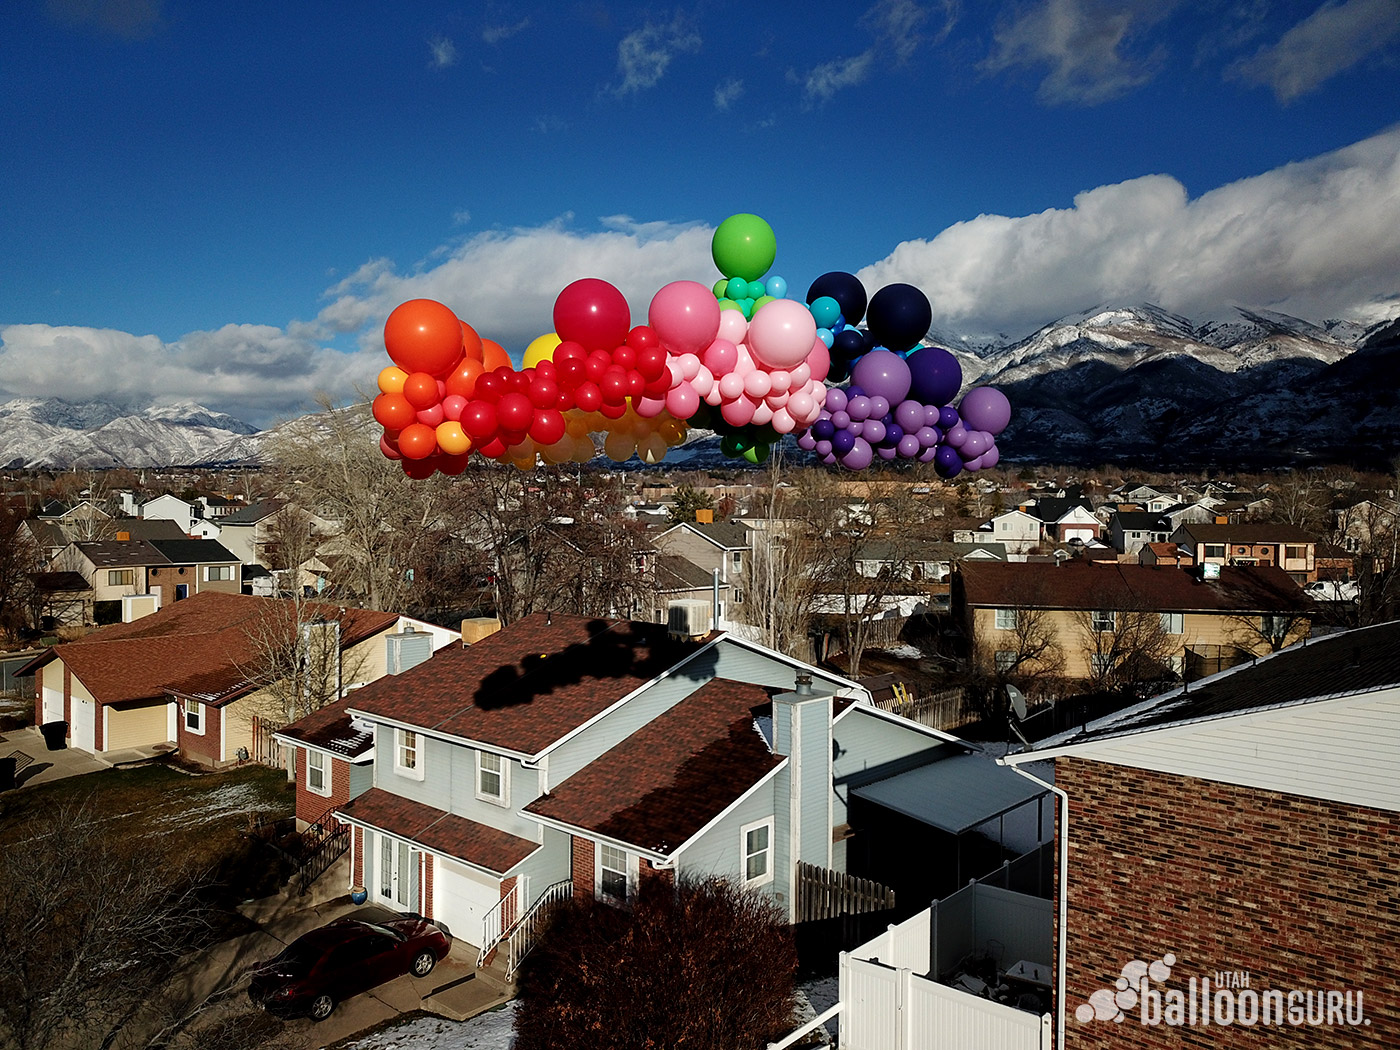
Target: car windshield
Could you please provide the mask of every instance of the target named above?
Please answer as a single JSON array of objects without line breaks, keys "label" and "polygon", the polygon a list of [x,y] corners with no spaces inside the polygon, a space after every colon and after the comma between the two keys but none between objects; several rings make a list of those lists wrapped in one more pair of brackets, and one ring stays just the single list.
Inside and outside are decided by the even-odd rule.
[{"label": "car windshield", "polygon": [[363,925],[396,941],[402,941],[406,939],[404,934],[392,928],[375,923],[369,922],[364,922]]}]

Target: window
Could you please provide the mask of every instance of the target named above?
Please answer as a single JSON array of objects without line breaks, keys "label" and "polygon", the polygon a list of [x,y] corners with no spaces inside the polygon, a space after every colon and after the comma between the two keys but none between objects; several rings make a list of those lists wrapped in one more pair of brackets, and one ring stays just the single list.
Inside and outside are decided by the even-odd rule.
[{"label": "window", "polygon": [[1017,626],[1017,610],[1013,609],[1005,609],[999,608],[995,610],[995,628],[999,630],[1015,630]]},{"label": "window", "polygon": [[402,729],[395,729],[395,769],[399,774],[421,780],[423,776],[420,748],[420,737],[416,732]]},{"label": "window", "polygon": [[1307,549],[1305,545],[1286,545],[1284,549],[1284,556],[1286,560],[1305,560],[1307,556]]},{"label": "window", "polygon": [[185,726],[187,731],[197,734],[202,735],[204,731],[203,726],[203,703],[187,698],[183,703]]},{"label": "window", "polygon": [[134,586],[134,569],[114,569],[107,572],[107,581],[109,586]]},{"label": "window", "polygon": [[1167,634],[1179,635],[1184,633],[1184,614],[1177,612],[1164,612],[1160,614],[1162,631]]},{"label": "window", "polygon": [[1115,622],[1115,613],[1111,610],[1094,610],[1091,615],[1091,626],[1093,631],[1097,633],[1110,632],[1114,630]]},{"label": "window", "polygon": [[1017,653],[1013,650],[999,650],[995,652],[995,667],[998,672],[1006,672],[1011,670],[1017,665]]},{"label": "window", "polygon": [[744,601],[744,592],[740,589],[734,588],[732,596],[732,604],[742,604]]},{"label": "window", "polygon": [[605,844],[600,846],[598,861],[599,865],[598,888],[602,898],[616,902],[627,902],[629,886],[629,863],[627,854],[622,850]]},{"label": "window", "polygon": [[1222,559],[1225,557],[1226,549],[1224,544],[1202,544],[1202,558],[1217,558]]},{"label": "window", "polygon": [[737,573],[742,572],[743,568],[743,551],[735,551],[731,554],[733,570]]},{"label": "window", "polygon": [[771,882],[773,878],[772,851],[773,829],[774,825],[773,818],[769,818],[743,827],[741,844],[743,857],[744,886],[756,886]]},{"label": "window", "polygon": [[231,581],[233,578],[233,566],[229,565],[223,565],[221,566],[207,566],[205,570],[205,581]]},{"label": "window", "polygon": [[323,796],[328,796],[331,791],[326,769],[326,757],[323,752],[307,749],[307,762],[306,785],[310,791]]},{"label": "window", "polygon": [[477,798],[503,805],[507,805],[506,778],[506,763],[501,755],[477,751]]}]

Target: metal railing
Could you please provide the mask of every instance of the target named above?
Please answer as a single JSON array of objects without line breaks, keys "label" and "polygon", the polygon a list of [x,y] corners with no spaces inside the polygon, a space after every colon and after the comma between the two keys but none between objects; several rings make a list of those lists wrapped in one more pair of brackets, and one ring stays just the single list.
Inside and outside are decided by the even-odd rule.
[{"label": "metal railing", "polygon": [[482,920],[482,939],[477,962],[478,967],[482,965],[489,954],[500,944],[519,916],[522,891],[521,880],[517,879],[510,889],[486,914]]},{"label": "metal railing", "polygon": [[524,958],[535,946],[540,931],[551,907],[572,896],[573,884],[571,880],[564,880],[548,887],[524,916],[512,927],[507,936],[508,947],[506,978],[512,979]]},{"label": "metal railing", "polygon": [[336,806],[332,805],[315,821],[310,824],[304,839],[297,879],[299,895],[305,895],[311,886],[349,847],[350,827],[334,817],[333,812]]}]

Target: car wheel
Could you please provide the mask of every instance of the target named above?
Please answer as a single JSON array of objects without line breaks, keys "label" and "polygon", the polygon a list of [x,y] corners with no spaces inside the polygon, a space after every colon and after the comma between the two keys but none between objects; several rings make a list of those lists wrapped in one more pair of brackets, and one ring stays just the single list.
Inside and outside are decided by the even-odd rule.
[{"label": "car wheel", "polygon": [[427,976],[434,968],[437,960],[435,955],[430,951],[424,950],[414,957],[411,964],[411,972],[414,976],[421,977]]},{"label": "car wheel", "polygon": [[323,994],[318,996],[312,1001],[309,1012],[310,1019],[317,1022],[327,1019],[333,1011],[336,1003],[329,994]]}]

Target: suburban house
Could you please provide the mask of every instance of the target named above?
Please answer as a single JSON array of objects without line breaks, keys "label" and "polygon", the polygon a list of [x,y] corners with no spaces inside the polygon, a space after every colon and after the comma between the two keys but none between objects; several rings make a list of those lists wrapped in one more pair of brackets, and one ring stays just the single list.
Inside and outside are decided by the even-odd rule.
[{"label": "suburban house", "polygon": [[997,515],[976,530],[955,532],[953,539],[958,542],[972,542],[985,541],[1003,544],[1008,554],[1025,554],[1039,546],[1042,536],[1042,520],[1030,513],[1017,509]]},{"label": "suburban house", "polygon": [[[255,746],[254,722],[272,712],[268,691],[272,667],[295,660],[313,636],[336,655],[327,665],[337,677],[331,693],[380,677],[389,670],[395,635],[410,631],[445,645],[455,634],[391,613],[265,599],[219,591],[207,591],[131,621],[105,627],[76,641],[52,646],[17,673],[35,675],[35,723],[67,722],[70,746],[101,757],[120,750],[170,744],[186,758],[212,765],[232,763]],[[275,729],[283,719],[271,718]]]},{"label": "suburban house", "polygon": [[218,522],[220,542],[238,557],[243,565],[261,564],[268,568],[272,567],[266,553],[268,546],[272,540],[272,525],[278,513],[285,504],[280,501],[261,501],[241,507],[219,518]]},{"label": "suburban house", "polygon": [[669,608],[677,601],[699,602],[711,607],[710,616],[713,620],[713,607],[726,608],[733,600],[733,593],[743,588],[721,581],[717,588],[713,573],[678,555],[649,553],[641,556],[648,560],[654,581],[657,605],[651,617],[658,623],[667,623]]},{"label": "suburban house", "polygon": [[1141,704],[1004,759],[1013,766],[1053,759],[1058,815],[1060,901],[1055,986],[1061,989],[1057,1019],[1066,1048],[1293,1045],[1314,1048],[1394,1047],[1400,1027],[1400,902],[1396,888],[1400,837],[1400,620],[1314,639]]},{"label": "suburban house", "polygon": [[[537,612],[470,646],[447,646],[420,665],[357,690],[343,702],[354,725],[373,733],[373,786],[335,811],[351,828],[351,877],[376,903],[439,921],[485,954],[511,938],[540,904],[574,894],[624,902],[644,878],[718,874],[759,889],[795,918],[815,891],[801,864],[839,883],[855,873],[887,884],[900,880],[908,853],[882,838],[893,823],[919,827],[940,846],[937,863],[903,871],[903,879],[935,872],[954,882],[959,857],[987,859],[985,843],[968,844],[966,834],[1040,794],[955,738],[875,709],[861,686],[727,633],[681,638],[656,624]],[[301,740],[308,732],[298,724],[283,734]],[[929,898],[913,890],[913,909]]]},{"label": "suburban house", "polygon": [[1193,680],[1249,656],[1276,649],[1308,635],[1313,603],[1287,575],[1272,566],[1223,568],[1214,580],[1178,567],[1074,560],[1060,564],[963,563],[953,608],[961,608],[976,659],[988,666],[1030,674],[1049,663],[1043,658],[1025,661],[1029,633],[1045,637],[1064,662],[1058,673],[1071,678],[1095,678],[1107,673],[1119,661],[1132,657],[1143,616],[1159,617],[1161,638],[1154,638],[1155,659],[1173,673]]},{"label": "suburban house", "polygon": [[1143,511],[1128,511],[1118,510],[1110,516],[1108,524],[1109,542],[1120,553],[1131,555],[1137,554],[1145,545],[1165,542],[1171,537],[1176,528],[1169,517],[1160,513]]},{"label": "suburban house", "polygon": [[1151,565],[1189,567],[1194,564],[1190,553],[1170,542],[1153,542],[1144,544],[1138,551],[1138,560],[1140,564]]},{"label": "suburban house", "polygon": [[[753,549],[748,527],[734,522],[695,521],[679,523],[653,537],[651,542],[657,551],[684,558],[711,575],[718,569],[720,583],[731,586],[730,600],[733,606],[742,607],[744,603],[743,586],[745,560]],[[728,616],[722,606],[719,612],[721,619],[742,620],[741,609],[737,608]],[[710,512],[698,511],[703,516]]]},{"label": "suburban house", "polygon": [[175,522],[182,534],[189,535],[195,523],[201,516],[202,507],[167,493],[141,504],[141,517],[147,519],[161,519]]},{"label": "suburban house", "polygon": [[1315,538],[1303,529],[1286,524],[1247,522],[1243,523],[1191,523],[1180,525],[1168,539],[1190,552],[1198,564],[1275,566],[1287,573],[1299,584],[1316,581]]}]

